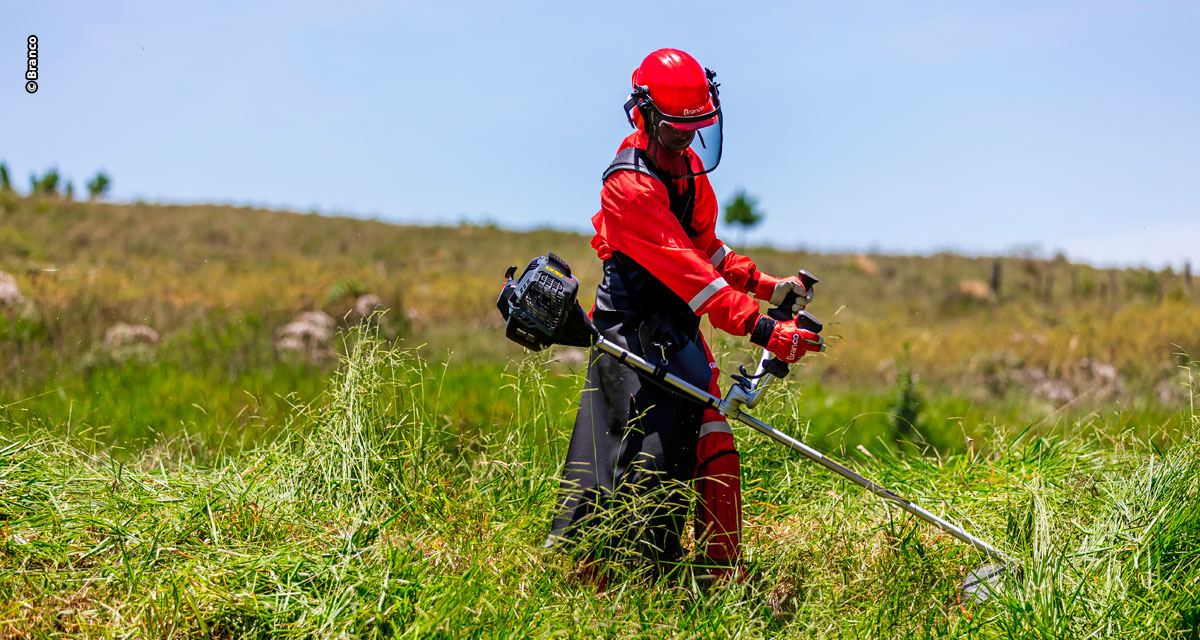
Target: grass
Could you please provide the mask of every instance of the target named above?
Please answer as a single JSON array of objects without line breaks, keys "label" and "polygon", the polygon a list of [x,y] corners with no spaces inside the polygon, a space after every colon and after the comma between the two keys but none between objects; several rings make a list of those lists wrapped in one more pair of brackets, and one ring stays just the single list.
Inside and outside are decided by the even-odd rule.
[{"label": "grass", "polygon": [[[0,359],[5,379],[0,392],[37,393],[62,369],[71,370],[116,321],[148,323],[165,336],[201,332],[238,334],[239,323],[258,323],[263,330],[257,340],[269,350],[272,331],[301,310],[320,309],[342,319],[354,298],[336,294],[364,290],[378,294],[391,311],[397,334],[413,337],[437,351],[454,350],[458,362],[500,364],[520,355],[516,347],[494,339],[500,328],[493,304],[504,268],[553,250],[573,264],[587,305],[601,270],[586,235],[546,230],[519,232],[479,226],[424,227],[391,225],[376,221],[210,205],[174,206],[75,202],[0,194],[0,269],[11,273],[34,306],[18,330],[10,318],[0,325]],[[1173,271],[1108,270],[1051,259],[1024,257],[975,258],[945,254],[924,257],[839,255],[757,248],[748,251],[768,273],[785,273],[802,266],[822,278],[812,309],[849,348],[831,340],[831,357],[812,369],[823,381],[851,387],[891,383],[889,363],[909,342],[913,369],[924,381],[950,385],[976,384],[993,361],[1038,367],[1067,378],[1080,358],[1093,358],[1113,364],[1133,394],[1148,392],[1177,369],[1176,352],[1200,353],[1200,309],[1192,283]],[[986,280],[995,261],[1003,267],[1001,296],[994,301],[971,298],[959,290],[963,279]]]},{"label": "grass", "polygon": [[[10,637],[98,636],[201,637],[767,637],[1195,637],[1200,592],[1200,423],[1190,408],[1179,413],[1179,435],[1164,445],[1143,440],[1109,417],[1097,417],[1075,436],[1045,436],[994,429],[969,453],[931,457],[891,450],[857,462],[868,474],[967,526],[1019,558],[1024,570],[990,605],[962,611],[955,586],[969,568],[984,561],[977,554],[754,434],[738,431],[745,462],[747,551],[754,576],[744,585],[705,592],[685,580],[651,580],[626,567],[603,594],[576,581],[570,560],[539,548],[548,526],[571,406],[548,386],[545,356],[531,356],[506,372],[511,404],[503,418],[466,433],[445,416],[447,367],[422,360],[418,352],[369,337],[351,340],[350,355],[318,402],[295,414],[280,436],[268,444],[200,462],[178,441],[163,441],[128,463],[47,431],[0,442],[0,627]],[[776,395],[758,414],[783,427],[799,409]]]},{"label": "grass", "polygon": [[[418,227],[233,207],[87,203],[1,193],[0,269],[13,275],[27,303],[0,309],[0,638],[15,637],[986,637],[1200,637],[1198,550],[1196,364],[1185,353],[1200,353],[1200,311],[1189,283],[1171,271],[1105,270],[1054,259],[826,255],[764,249],[750,252],[769,273],[805,266],[823,278],[812,311],[826,320],[830,351],[807,360],[755,413],[1019,557],[1023,571],[991,605],[963,611],[955,585],[984,558],[751,432],[737,428],[745,473],[747,585],[706,592],[681,575],[657,581],[622,563],[604,594],[579,583],[573,561],[542,550],[582,379],[569,349],[528,356],[504,340],[493,302],[503,268],[552,249],[572,263],[588,297],[600,274],[584,235],[544,230],[521,233],[486,227]],[[338,318],[337,362],[304,362],[275,352],[276,328],[308,309]],[[148,323],[163,336],[158,346],[124,351],[104,345],[105,331],[116,322]],[[378,294],[389,309],[381,328],[365,335],[345,314],[363,291]],[[744,339],[706,332],[724,372],[752,359]],[[1004,269],[1002,296],[985,300],[962,293],[961,279],[986,280],[994,261]],[[1070,390],[1066,401],[1036,394],[1031,379]],[[1083,361],[1111,364],[1119,384],[1098,377]]]}]

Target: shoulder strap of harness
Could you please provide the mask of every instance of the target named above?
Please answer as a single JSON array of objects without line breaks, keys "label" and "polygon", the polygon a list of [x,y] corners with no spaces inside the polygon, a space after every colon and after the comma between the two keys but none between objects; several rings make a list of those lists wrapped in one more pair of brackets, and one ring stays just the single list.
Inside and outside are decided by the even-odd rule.
[{"label": "shoulder strap of harness", "polygon": [[637,147],[627,147],[619,152],[604,173],[601,181],[606,181],[612,174],[622,170],[630,170],[650,176],[666,184],[668,183],[661,174],[654,169],[648,160],[644,151]]},{"label": "shoulder strap of harness", "polygon": [[602,181],[606,181],[610,176],[619,171],[626,170],[634,171],[654,178],[666,186],[669,196],[671,211],[680,222],[688,236],[694,237],[698,235],[692,227],[694,196],[694,178],[686,178],[686,186],[681,193],[677,193],[669,177],[657,169],[649,160],[644,150],[637,147],[627,147],[620,151],[603,174]]}]

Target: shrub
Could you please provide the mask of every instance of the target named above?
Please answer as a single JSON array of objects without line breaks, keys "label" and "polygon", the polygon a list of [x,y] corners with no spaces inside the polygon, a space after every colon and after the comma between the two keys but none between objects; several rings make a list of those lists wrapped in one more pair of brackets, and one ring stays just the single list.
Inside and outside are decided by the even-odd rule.
[{"label": "shrub", "polygon": [[57,168],[51,168],[39,179],[35,174],[31,174],[31,191],[32,195],[58,195],[58,186],[60,179],[60,175]]},{"label": "shrub", "polygon": [[893,406],[891,410],[891,428],[893,436],[897,441],[923,441],[924,439],[919,428],[921,405],[923,400],[917,387],[911,364],[911,346],[906,342],[903,353],[897,360],[897,368]]},{"label": "shrub", "polygon": [[111,181],[109,177],[104,171],[99,171],[92,180],[87,183],[87,187],[89,195],[89,199],[95,199],[103,197],[106,195],[111,185]]},{"label": "shrub", "polygon": [[350,297],[356,298],[368,293],[368,288],[360,279],[352,277],[338,281],[331,286],[326,297],[326,304],[331,306],[336,304],[345,298]]},{"label": "shrub", "polygon": [[1158,275],[1155,271],[1148,269],[1142,268],[1127,271],[1125,275],[1125,286],[1131,295],[1139,295],[1149,297],[1157,296],[1161,287]]}]

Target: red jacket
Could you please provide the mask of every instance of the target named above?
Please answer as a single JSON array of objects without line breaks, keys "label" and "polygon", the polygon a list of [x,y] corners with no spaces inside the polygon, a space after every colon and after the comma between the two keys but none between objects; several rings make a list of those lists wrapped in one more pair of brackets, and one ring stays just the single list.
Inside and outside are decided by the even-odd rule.
[{"label": "red jacket", "polygon": [[[706,174],[695,178],[696,197],[691,224],[694,237],[689,235],[669,208],[669,196],[666,186],[653,177],[634,171],[617,171],[605,181],[601,196],[601,210],[591,219],[597,232],[590,243],[603,261],[619,251],[649,271],[688,304],[697,315],[707,315],[714,326],[734,335],[746,335],[752,331],[759,316],[759,305],[746,293],[754,293],[759,277],[755,263],[747,257],[736,254],[715,235],[718,204]],[[648,137],[640,130],[626,137],[619,149],[636,146],[645,150]]]}]

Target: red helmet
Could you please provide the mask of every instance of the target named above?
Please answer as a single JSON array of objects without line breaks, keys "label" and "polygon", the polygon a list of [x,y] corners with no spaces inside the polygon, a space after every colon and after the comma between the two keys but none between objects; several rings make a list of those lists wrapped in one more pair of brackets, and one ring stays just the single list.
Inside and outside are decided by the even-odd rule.
[{"label": "red helmet", "polygon": [[[690,177],[712,171],[720,161],[722,119],[715,72],[704,68],[690,55],[677,49],[660,49],[646,57],[632,75],[633,92],[625,105],[626,114],[632,126],[646,130],[650,144],[660,144],[680,154],[688,147],[695,153],[695,161],[688,161],[690,169],[677,177]],[[668,128],[659,139],[659,127]]]}]

